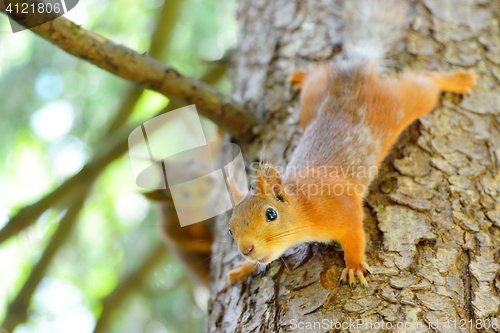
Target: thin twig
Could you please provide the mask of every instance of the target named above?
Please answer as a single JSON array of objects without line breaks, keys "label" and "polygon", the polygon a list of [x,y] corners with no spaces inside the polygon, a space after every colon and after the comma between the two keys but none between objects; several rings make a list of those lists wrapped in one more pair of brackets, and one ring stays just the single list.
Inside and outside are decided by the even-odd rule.
[{"label": "thin twig", "polygon": [[[162,60],[164,52],[170,48],[173,32],[178,19],[183,2],[183,0],[171,0],[162,6],[162,9],[158,18],[152,35],[148,53],[151,57],[157,60]],[[108,128],[107,134],[111,134],[116,130],[124,125],[132,113],[140,97],[145,89],[138,85],[131,85],[127,89],[116,117],[110,124]]]},{"label": "thin twig", "polygon": [[103,169],[127,150],[127,139],[130,132],[136,127],[128,127],[119,131],[106,140],[107,145],[101,145],[101,149],[97,153],[91,162],[84,166],[80,172],[65,181],[58,187],[35,203],[24,207],[13,217],[9,221],[0,231],[0,243],[1,243],[31,225],[50,207],[61,207],[76,200],[80,196],[83,189],[97,177]]},{"label": "thin twig", "polygon": [[98,333],[107,331],[107,325],[113,312],[122,305],[127,296],[138,287],[142,285],[151,272],[158,264],[162,259],[166,257],[167,249],[163,243],[158,242],[149,253],[141,260],[141,264],[133,271],[124,278],[121,281],[115,289],[106,297],[102,301],[103,309],[94,329],[93,333]]},{"label": "thin twig", "polygon": [[158,19],[157,24],[153,32],[148,53],[151,57],[160,61],[164,60],[165,53],[171,49],[175,27],[179,19],[184,0],[167,0],[163,6],[160,15],[160,19]]},{"label": "thin twig", "polygon": [[[31,299],[40,282],[44,276],[47,269],[58,251],[68,238],[76,223],[77,217],[87,194],[94,180],[99,173],[99,169],[94,169],[94,172],[87,173],[88,177],[85,182],[78,182],[79,187],[73,187],[73,193],[75,197],[63,219],[61,220],[57,229],[36,265],[32,268],[31,273],[14,299],[9,305],[7,314],[5,320],[5,327],[12,331],[18,325],[26,320]],[[144,90],[136,85],[128,89],[115,117],[111,122],[105,137],[111,135],[126,123],[143,91]],[[151,39],[151,50],[152,55],[159,55],[166,46],[162,38],[163,34],[170,34],[165,29],[169,27],[173,28],[172,22],[166,25],[162,22],[169,18],[171,14],[167,14],[168,10],[162,10],[162,14],[157,20],[157,27]],[[179,4],[183,0],[176,0],[177,3],[174,9],[178,11]]]},{"label": "thin twig", "polygon": [[[62,206],[71,201],[77,196],[81,186],[95,178],[104,168],[127,151],[128,143],[128,137],[132,130],[133,130],[142,123],[136,123],[117,131],[112,135],[106,139],[106,145],[100,145],[99,149],[92,160],[82,168],[82,170],[62,183],[61,185],[35,203],[24,207],[15,215],[8,222],[0,231],[0,244],[11,237],[17,234],[34,223],[49,207],[58,206]],[[178,108],[183,105],[175,101],[171,101],[168,106],[155,115],[156,116]],[[216,71],[220,73],[219,68],[215,66],[203,76],[211,79],[220,78],[220,75],[212,75],[210,71]],[[211,81],[206,82],[211,83]]]},{"label": "thin twig", "polygon": [[[201,114],[214,122],[223,130],[242,140],[248,140],[253,138],[258,130],[258,120],[239,103],[199,80],[182,76],[174,69],[157,61],[146,54],[140,54],[122,45],[118,45],[107,39],[85,29],[62,17],[58,17],[49,21],[55,14],[41,13],[20,13],[13,11],[7,14],[22,25],[27,27],[34,26],[31,30],[72,55],[85,60],[109,72],[158,92],[176,100],[196,105]],[[5,0],[5,5],[38,4],[36,0],[23,1],[19,0]],[[43,22],[48,22],[37,26],[34,25]]]},{"label": "thin twig", "polygon": [[114,119],[110,122],[105,136],[113,133],[120,128],[125,125],[133,111],[144,90],[144,89],[136,85],[131,85],[126,88],[126,90],[120,106]]},{"label": "thin twig", "polygon": [[32,269],[29,276],[16,296],[13,301],[9,304],[7,313],[3,325],[7,330],[12,331],[21,323],[26,320],[28,313],[28,309],[33,295],[36,289],[46,272],[55,255],[64,243],[76,224],[78,215],[82,207],[85,200],[85,196],[90,186],[88,184],[84,192],[78,200],[74,202],[64,215],[50,241],[44,251],[40,259]]}]

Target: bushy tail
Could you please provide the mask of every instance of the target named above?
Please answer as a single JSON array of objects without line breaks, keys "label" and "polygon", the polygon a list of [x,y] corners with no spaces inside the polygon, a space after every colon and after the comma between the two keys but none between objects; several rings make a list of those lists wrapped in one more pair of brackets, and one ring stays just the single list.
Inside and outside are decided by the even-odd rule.
[{"label": "bushy tail", "polygon": [[372,60],[378,63],[394,45],[396,43],[403,38],[410,19],[409,10],[409,5],[403,0],[344,0],[343,7],[340,11],[340,15],[344,25],[343,33],[344,43],[344,51],[348,59]]}]

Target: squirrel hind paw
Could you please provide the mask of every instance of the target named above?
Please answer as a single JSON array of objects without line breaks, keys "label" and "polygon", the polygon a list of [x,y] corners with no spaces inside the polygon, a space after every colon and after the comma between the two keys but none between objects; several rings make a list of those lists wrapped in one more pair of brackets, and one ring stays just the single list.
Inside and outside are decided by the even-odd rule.
[{"label": "squirrel hind paw", "polygon": [[461,70],[455,72],[446,74],[437,73],[437,77],[436,81],[442,91],[463,94],[469,94],[471,91],[471,89],[477,86],[476,73],[472,70],[467,71]]},{"label": "squirrel hind paw", "polygon": [[471,89],[477,86],[477,82],[475,73],[473,70],[467,71],[460,70],[450,74],[449,83],[449,91],[462,94],[469,94],[471,91]]},{"label": "squirrel hind paw", "polygon": [[454,77],[456,81],[457,85],[461,86],[461,92],[466,94],[470,93],[471,89],[477,86],[477,82],[475,72],[472,70],[468,71],[458,71],[454,73]]},{"label": "squirrel hind paw", "polygon": [[349,282],[349,287],[354,288],[356,284],[356,276],[364,289],[368,289],[368,283],[364,275],[370,275],[368,263],[367,265],[366,262],[361,262],[359,267],[355,268],[348,267],[344,268],[341,274],[339,281],[339,285]]},{"label": "squirrel hind paw", "polygon": [[287,81],[289,83],[293,85],[293,89],[296,91],[300,91],[301,90],[307,74],[307,72],[303,70],[297,70],[288,76]]}]

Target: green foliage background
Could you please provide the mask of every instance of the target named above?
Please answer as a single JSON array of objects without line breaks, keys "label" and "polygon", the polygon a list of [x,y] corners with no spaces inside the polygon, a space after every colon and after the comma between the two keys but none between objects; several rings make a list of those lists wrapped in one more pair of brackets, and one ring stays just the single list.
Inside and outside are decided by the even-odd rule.
[{"label": "green foliage background", "polygon": [[[100,141],[131,84],[66,53],[29,31],[14,34],[5,32],[9,29],[7,16],[0,15],[0,166],[0,228],[23,206],[35,202],[77,171],[92,158],[94,148],[107,143]],[[16,328],[15,333],[39,332],[91,332],[102,310],[101,299],[111,293],[123,276],[134,269],[159,238],[157,209],[143,198],[134,181],[126,154],[107,167],[97,180],[79,216],[78,224],[70,239],[59,252],[31,302],[29,320]],[[145,332],[152,333],[181,332],[202,332],[204,323],[207,291],[190,283],[178,262],[168,255],[156,268],[146,284],[134,291],[112,317],[109,332]],[[178,69],[183,75],[199,77],[206,71],[208,61],[218,59],[234,45],[236,34],[233,0],[185,0],[172,40],[162,61]],[[148,49],[151,34],[161,7],[170,5],[159,0],[121,1],[82,0],[66,17],[88,29],[142,53]],[[31,227],[0,245],[0,323],[5,316],[8,304],[17,294],[57,226],[63,211],[53,209],[48,211]],[[68,107],[73,118],[67,131],[56,139],[44,139],[37,130],[36,116],[60,103]],[[130,120],[145,121],[168,103],[168,99],[153,92],[144,92]],[[227,94],[230,89],[229,81],[224,77],[216,86]]]}]

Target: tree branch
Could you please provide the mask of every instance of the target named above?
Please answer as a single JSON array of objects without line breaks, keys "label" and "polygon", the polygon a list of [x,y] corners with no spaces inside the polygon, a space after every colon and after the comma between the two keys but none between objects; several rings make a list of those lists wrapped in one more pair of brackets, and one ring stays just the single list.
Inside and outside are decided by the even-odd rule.
[{"label": "tree branch", "polygon": [[[184,0],[172,0],[162,6],[162,10],[157,20],[150,42],[148,54],[154,59],[161,60],[165,51],[170,47],[173,31],[178,20],[179,14]],[[121,105],[115,118],[110,124],[108,128],[108,135],[124,125],[133,111],[144,90],[143,88],[137,85],[131,85],[127,90],[125,97],[122,101]]]},{"label": "tree branch", "polygon": [[123,154],[127,149],[127,138],[133,128],[129,127],[120,131],[108,139],[109,144],[103,145],[101,150],[94,158],[91,162],[84,166],[82,170],[64,182],[58,187],[35,203],[24,207],[14,216],[9,221],[0,231],[0,244],[4,241],[34,223],[44,211],[51,207],[71,202],[81,195],[82,189],[97,176],[104,167]]},{"label": "tree branch", "polygon": [[44,276],[49,266],[57,252],[65,242],[77,221],[78,215],[84,203],[86,194],[92,183],[88,183],[83,193],[79,199],[73,203],[61,220],[58,227],[44,251],[40,259],[33,268],[28,278],[15,298],[9,305],[6,317],[4,321],[3,325],[7,330],[12,331],[21,323],[26,320],[31,299],[37,287]]},{"label": "tree branch", "polygon": [[[39,14],[28,13],[24,14],[13,11],[9,16],[20,24],[27,27],[35,26],[31,30],[72,55],[85,60],[109,72],[163,94],[170,98],[196,105],[202,115],[216,123],[221,129],[242,140],[251,140],[258,131],[258,120],[241,105],[229,97],[222,94],[214,88],[196,79],[182,76],[176,70],[153,59],[145,54],[141,55],[134,51],[87,30],[62,17],[58,17],[44,24],[36,25],[47,21],[57,15],[45,13]],[[40,1],[5,0],[5,4],[20,5],[21,3],[36,4]]]},{"label": "tree branch", "polygon": [[[75,197],[63,219],[60,222],[56,231],[52,236],[41,257],[37,264],[33,267],[31,273],[14,299],[9,305],[8,311],[5,320],[5,327],[12,331],[18,325],[26,320],[30,302],[33,295],[55,255],[70,235],[76,223],[77,217],[87,194],[95,178],[99,173],[97,169],[86,182],[81,182],[81,188],[77,188],[73,187]],[[110,136],[126,123],[143,91],[143,89],[135,85],[128,89],[124,97],[115,117],[111,122],[107,132],[104,137]],[[169,43],[164,43],[163,35],[167,36],[172,33],[167,29],[172,29],[175,23],[170,22],[168,26],[163,23],[165,19],[172,19],[168,10],[163,9],[157,20],[155,31],[151,39],[150,53],[154,56],[158,56]],[[175,8],[172,10],[178,11],[183,0],[176,0]]]},{"label": "tree branch", "polygon": [[112,313],[123,304],[123,302],[131,292],[144,283],[144,282],[150,273],[167,254],[167,250],[164,244],[159,242],[151,251],[150,253],[146,255],[139,266],[132,272],[122,279],[118,285],[111,294],[110,294],[102,300],[103,308],[101,315],[100,315],[95,327],[93,333],[98,333],[108,331],[106,328]]},{"label": "tree branch", "polygon": [[174,34],[175,27],[179,19],[184,0],[168,0],[163,4],[159,19],[152,36],[148,54],[152,57],[160,61],[164,59],[165,54],[171,46],[172,38]]},{"label": "tree branch", "polygon": [[[65,181],[58,187],[35,203],[24,207],[15,215],[8,222],[0,231],[0,244],[9,238],[31,225],[50,207],[61,205],[74,200],[83,185],[88,182],[92,182],[95,177],[108,165],[127,151],[128,143],[128,137],[132,130],[133,130],[142,123],[137,123],[117,131],[105,140],[109,143],[100,146],[92,161],[85,165],[80,172]],[[215,66],[201,78],[206,82],[211,83],[213,79],[218,79],[220,75],[219,67]],[[179,102],[171,101],[167,107],[159,112],[156,116],[181,107]],[[212,71],[218,72],[218,75],[212,74]]]}]

